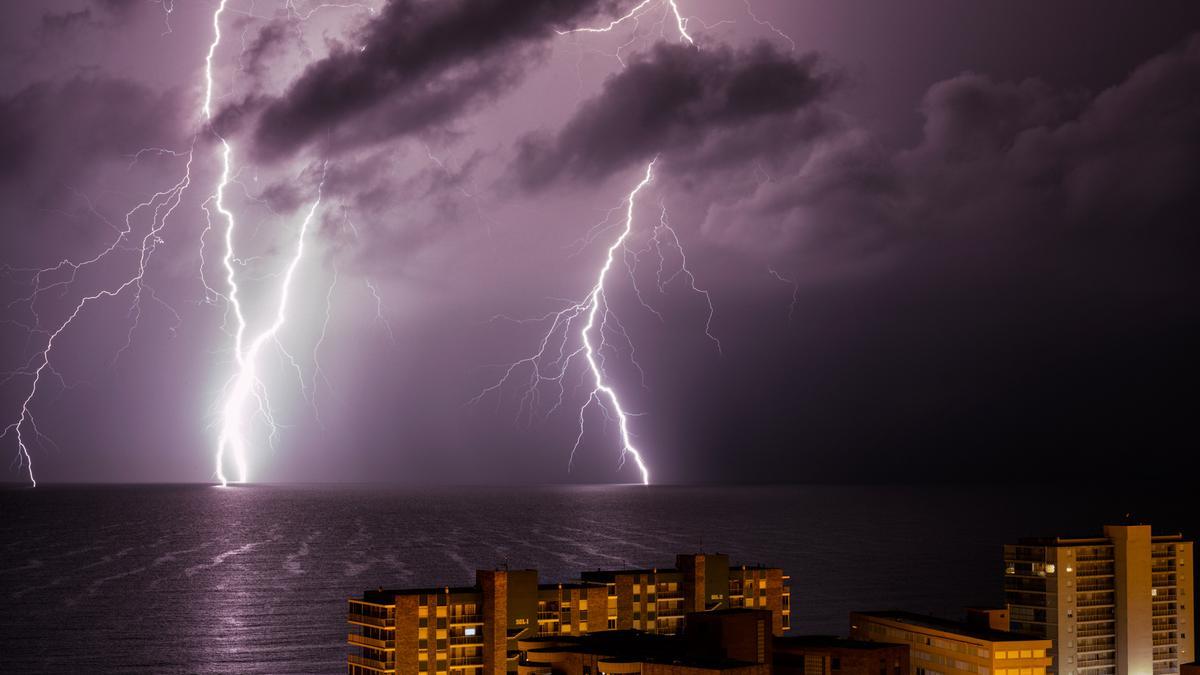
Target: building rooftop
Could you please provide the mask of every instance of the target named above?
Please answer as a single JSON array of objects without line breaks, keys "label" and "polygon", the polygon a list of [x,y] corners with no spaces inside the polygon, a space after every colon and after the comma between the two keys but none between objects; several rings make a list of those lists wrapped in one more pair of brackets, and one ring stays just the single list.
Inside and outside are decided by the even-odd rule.
[{"label": "building rooftop", "polygon": [[882,611],[858,611],[853,614],[869,617],[889,620],[909,625],[936,630],[972,638],[994,642],[1007,642],[1045,640],[1046,638],[1028,634],[995,630],[965,622],[897,610],[886,610]]},{"label": "building rooftop", "polygon": [[386,604],[393,602],[396,596],[455,594],[468,594],[479,593],[480,589],[473,586],[441,586],[439,587],[393,589],[379,589],[365,591],[361,600],[371,603]]},{"label": "building rooftop", "polygon": [[547,636],[522,640],[523,643],[545,643],[545,648],[534,647],[528,650],[532,655],[541,652],[570,652],[604,656],[605,660],[635,663],[654,663],[706,668],[728,668],[751,665],[747,662],[720,658],[712,658],[689,653],[686,640],[682,637],[651,634],[635,630],[610,630],[576,636]]},{"label": "building rooftop", "polygon": [[775,638],[773,645],[776,650],[799,649],[847,649],[874,650],[887,649],[904,645],[893,643],[864,641],[826,635],[802,635]]}]

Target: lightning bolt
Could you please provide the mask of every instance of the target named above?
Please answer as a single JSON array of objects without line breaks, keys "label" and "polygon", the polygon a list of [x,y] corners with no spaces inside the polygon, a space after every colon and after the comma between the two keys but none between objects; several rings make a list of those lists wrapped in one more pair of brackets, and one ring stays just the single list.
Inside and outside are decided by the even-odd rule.
[{"label": "lightning bolt", "polygon": [[658,4],[665,7],[674,17],[681,39],[685,40],[690,44],[694,44],[694,39],[687,31],[688,18],[683,17],[675,0],[643,0],[624,15],[613,20],[607,26],[597,27],[587,27],[555,31],[560,35],[566,35],[576,33],[608,33],[627,21],[632,21],[636,24],[641,15],[648,11],[651,6]]},{"label": "lightning bolt", "polygon": [[[611,210],[604,220],[585,235],[584,244],[589,243],[606,230],[619,227],[619,231],[608,246],[594,283],[582,300],[568,303],[563,308],[532,319],[515,319],[505,316],[493,317],[520,323],[548,324],[533,354],[507,365],[495,383],[481,391],[469,403],[478,403],[491,394],[496,394],[498,400],[505,386],[517,381],[525,372],[524,392],[518,405],[518,416],[528,414],[531,418],[540,401],[542,385],[550,385],[557,393],[555,401],[547,413],[547,417],[565,404],[566,378],[573,362],[582,361],[590,384],[588,395],[578,410],[579,431],[571,450],[569,467],[583,442],[587,410],[596,405],[617,426],[621,445],[621,467],[628,457],[636,464],[643,484],[650,484],[650,472],[642,452],[634,442],[629,419],[634,414],[627,411],[605,369],[605,353],[622,351],[610,340],[619,337],[633,365],[642,372],[632,340],[609,303],[608,282],[619,259],[627,265],[639,302],[662,320],[662,315],[647,303],[636,283],[632,270],[644,254],[655,253],[660,258],[656,277],[660,293],[676,278],[686,279],[689,289],[703,296],[708,306],[705,333],[720,351],[720,343],[711,331],[713,306],[708,292],[698,286],[675,230],[669,225],[665,205],[645,249],[631,253],[629,246],[634,230],[634,213],[638,196],[653,180],[657,158],[647,165],[644,174],[619,206]],[[671,272],[665,268],[666,248],[675,249],[679,258],[678,268]],[[609,222],[617,211],[623,211],[623,218],[617,224]]]},{"label": "lightning bolt", "polygon": [[[237,482],[247,482],[249,474],[247,456],[250,444],[246,437],[249,423],[258,416],[267,424],[271,444],[277,438],[278,430],[265,384],[259,376],[259,359],[264,346],[274,343],[291,362],[296,363],[278,341],[278,334],[287,321],[287,311],[293,279],[305,253],[305,243],[311,223],[321,204],[321,193],[324,186],[324,171],[314,200],[303,219],[296,236],[294,252],[287,265],[280,281],[273,320],[262,330],[248,338],[248,321],[240,296],[241,292],[236,268],[235,243],[237,219],[225,202],[226,189],[233,180],[234,147],[213,128],[212,132],[220,141],[222,167],[214,198],[215,209],[226,222],[222,262],[228,291],[225,295],[235,322],[234,341],[235,372],[225,386],[219,414],[220,427],[215,455],[215,473],[222,486],[228,486],[229,480],[225,472],[226,463],[231,461],[237,471]],[[213,39],[208,48],[204,69],[205,91],[201,112],[204,119],[211,126],[214,88],[213,61],[222,39],[221,18],[227,7],[227,0],[221,0],[212,18]]]},{"label": "lightning bolt", "polygon": [[[580,409],[580,432],[572,449],[572,458],[582,441],[584,428],[584,412],[593,401],[602,406],[601,393],[608,399],[617,418],[622,445],[622,456],[632,456],[641,474],[643,484],[648,485],[650,481],[649,471],[639,451],[633,444],[628,426],[628,416],[622,407],[614,388],[606,382],[601,366],[597,358],[597,350],[592,341],[594,330],[597,326],[597,317],[603,305],[605,319],[609,314],[607,298],[605,294],[605,280],[613,265],[616,252],[622,247],[632,230],[635,199],[639,192],[652,181],[654,160],[648,164],[643,178],[626,197],[627,208],[624,226],[621,233],[609,248],[603,265],[585,303],[588,308],[586,322],[580,332],[585,357],[595,385],[586,402]],[[604,331],[602,322],[599,330]]]}]

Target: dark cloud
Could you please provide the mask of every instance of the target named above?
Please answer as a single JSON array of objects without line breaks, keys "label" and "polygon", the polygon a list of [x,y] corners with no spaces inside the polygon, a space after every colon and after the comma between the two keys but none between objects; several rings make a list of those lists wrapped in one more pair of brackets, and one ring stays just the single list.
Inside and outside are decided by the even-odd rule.
[{"label": "dark cloud", "polygon": [[39,82],[0,99],[0,189],[21,189],[27,198],[42,198],[48,188],[72,184],[80,175],[92,171],[100,162],[125,162],[142,147],[178,147],[180,121],[186,119],[175,91],[155,92],[140,84],[120,78],[94,77],[75,77],[63,82]]},{"label": "dark cloud", "polygon": [[70,32],[81,27],[99,25],[93,17],[91,8],[84,8],[80,10],[60,12],[48,12],[43,14],[38,29],[39,35],[44,39],[53,38]]},{"label": "dark cloud", "polygon": [[1098,234],[1118,228],[1146,234],[1171,228],[1192,231],[1200,207],[1200,103],[1200,40],[1197,36],[1178,49],[1144,63],[1123,82],[1096,95],[1060,90],[1034,79],[1012,84],[970,72],[936,84],[927,91],[920,109],[925,119],[922,138],[914,147],[893,154],[882,150],[866,131],[849,128],[822,139],[816,151],[800,159],[798,168],[786,177],[760,185],[751,197],[716,207],[708,214],[707,231],[723,240],[774,249],[836,238],[906,238],[919,233],[1004,232],[1012,236],[1080,231]]},{"label": "dark cloud", "polygon": [[779,51],[765,42],[743,52],[726,47],[702,49],[684,45],[660,44],[607,81],[599,95],[587,102],[557,135],[533,135],[521,141],[517,165],[525,187],[539,187],[564,174],[585,178],[603,177],[626,166],[661,153],[670,153],[669,161],[682,161],[697,169],[710,169],[764,150],[768,144],[778,149],[820,133],[824,126],[820,116],[805,110],[832,90],[838,79],[820,69],[816,55],[797,57]]},{"label": "dark cloud", "polygon": [[131,17],[140,3],[135,0],[94,0],[93,4],[99,11],[94,14],[91,5],[78,10],[59,12],[46,12],[42,16],[37,30],[42,39],[56,38],[84,28],[93,28],[102,29],[115,27]]},{"label": "dark cloud", "polygon": [[337,45],[329,56],[309,66],[279,99],[259,102],[264,108],[255,130],[255,154],[266,160],[287,156],[322,137],[330,147],[356,146],[383,140],[434,124],[444,124],[480,100],[495,94],[522,74],[532,45],[555,34],[554,30],[611,4],[600,0],[527,0],[517,3],[506,0],[461,0],[454,2],[418,2],[414,0],[392,0],[352,43]]}]

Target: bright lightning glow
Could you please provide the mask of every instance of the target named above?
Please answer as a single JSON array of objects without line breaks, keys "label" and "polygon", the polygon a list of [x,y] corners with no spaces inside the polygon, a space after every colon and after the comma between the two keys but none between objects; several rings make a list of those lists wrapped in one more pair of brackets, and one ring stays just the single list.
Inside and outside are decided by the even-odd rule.
[{"label": "bright lightning glow", "polygon": [[[295,249],[280,282],[274,318],[270,324],[251,339],[247,340],[248,323],[241,300],[236,270],[235,239],[237,220],[225,202],[225,191],[231,181],[234,152],[232,145],[214,130],[221,143],[222,168],[214,199],[216,211],[226,220],[224,255],[222,259],[228,291],[226,295],[236,323],[234,334],[234,351],[236,370],[223,391],[223,402],[220,407],[219,431],[215,459],[215,472],[222,485],[227,486],[229,481],[225,472],[226,463],[231,461],[237,470],[238,482],[247,482],[249,473],[247,459],[249,443],[246,437],[250,421],[256,416],[262,417],[269,429],[271,441],[276,438],[278,431],[266,389],[258,373],[260,352],[267,343],[279,344],[277,335],[286,322],[289,297],[295,272],[304,256],[306,238],[311,222],[320,206],[324,177],[318,187],[317,196],[304,218],[297,234]],[[213,16],[213,40],[209,47],[205,61],[205,92],[201,111],[205,120],[211,124],[214,87],[213,60],[222,40],[221,17],[227,6],[227,0],[221,0]]]},{"label": "bright lightning glow", "polygon": [[[217,474],[223,486],[229,484],[224,472],[226,451],[231,454],[239,475],[239,482],[246,482],[248,478],[246,455],[248,446],[245,436],[248,408],[253,400],[254,410],[262,414],[275,434],[275,426],[263,383],[258,376],[258,358],[263,346],[274,340],[286,321],[289,296],[294,274],[304,255],[306,234],[321,202],[320,187],[317,197],[304,218],[297,236],[296,248],[282,278],[274,320],[266,329],[257,334],[248,346],[244,346],[245,320],[238,308],[239,324],[236,349],[237,371],[226,391],[225,400],[221,414],[221,427],[216,459]],[[236,295],[237,287],[231,264],[232,248],[228,248],[226,257],[232,298]],[[231,239],[227,237],[227,245],[231,246]]]}]

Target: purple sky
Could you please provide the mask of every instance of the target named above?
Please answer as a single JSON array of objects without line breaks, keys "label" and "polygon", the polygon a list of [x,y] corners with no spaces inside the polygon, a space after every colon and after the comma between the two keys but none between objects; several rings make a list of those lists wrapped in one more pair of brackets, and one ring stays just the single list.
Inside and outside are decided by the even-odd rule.
[{"label": "purple sky", "polygon": [[[338,8],[307,0],[228,0],[212,62],[212,124],[201,112],[216,1],[77,0],[0,6],[0,303],[0,425],[19,423],[40,481],[212,481],[224,390],[236,371],[231,305],[222,260],[227,222],[216,209],[223,137],[234,151],[225,204],[236,217],[234,264],[250,333],[266,327],[304,216],[322,194],[296,273],[285,323],[257,361],[279,431],[272,448],[263,424],[248,426],[250,479],[258,481],[605,482],[637,480],[612,423],[590,407],[570,472],[567,468],[590,380],[578,359],[566,373],[563,405],[552,382],[531,399],[514,383],[470,401],[536,348],[548,324],[507,320],[539,317],[586,297],[618,229],[591,229],[622,201],[657,155],[653,182],[638,196],[628,246],[604,293],[624,332],[601,355],[655,481],[1014,480],[1013,466],[1033,456],[1052,478],[1108,470],[1094,457],[1152,449],[1169,454],[1194,448],[1200,301],[1200,7],[1193,2],[1110,2],[906,3],[676,0],[694,45],[681,37],[668,3],[656,1],[608,34],[559,32],[607,24],[636,6],[628,0],[373,0]],[[121,286],[138,268],[143,237],[159,223],[141,285],[90,302],[57,334],[83,297]],[[714,310],[708,337],[706,296],[692,290],[673,240],[651,238],[664,212]],[[141,204],[189,175],[190,182],[164,222]],[[12,464],[2,479],[22,481],[15,427],[0,442]],[[25,419],[21,412],[50,335],[56,336]]]}]

